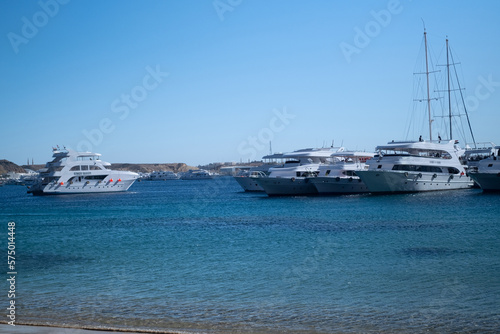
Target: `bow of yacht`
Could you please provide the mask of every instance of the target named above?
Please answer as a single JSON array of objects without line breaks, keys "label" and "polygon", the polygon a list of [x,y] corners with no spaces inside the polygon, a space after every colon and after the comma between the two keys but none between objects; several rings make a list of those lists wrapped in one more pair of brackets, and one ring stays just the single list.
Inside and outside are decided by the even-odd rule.
[{"label": "bow of yacht", "polygon": [[488,158],[479,161],[477,165],[477,170],[471,171],[470,175],[473,180],[478,183],[482,190],[487,192],[492,191],[500,191],[500,146],[496,146],[493,155]]}]

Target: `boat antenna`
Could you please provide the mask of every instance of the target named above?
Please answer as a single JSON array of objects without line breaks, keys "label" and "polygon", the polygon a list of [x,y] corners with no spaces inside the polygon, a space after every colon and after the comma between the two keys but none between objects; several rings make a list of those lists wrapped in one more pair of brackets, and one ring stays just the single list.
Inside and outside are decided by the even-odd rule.
[{"label": "boat antenna", "polygon": [[272,155],[272,143],[270,140],[269,145],[269,154]]}]

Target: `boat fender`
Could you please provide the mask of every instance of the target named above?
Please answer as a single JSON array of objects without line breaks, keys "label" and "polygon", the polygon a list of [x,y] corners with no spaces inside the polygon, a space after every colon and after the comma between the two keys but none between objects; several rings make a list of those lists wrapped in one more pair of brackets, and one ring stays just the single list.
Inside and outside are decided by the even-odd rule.
[{"label": "boat fender", "polygon": [[422,178],[422,173],[418,173],[420,174],[416,175],[420,178]]},{"label": "boat fender", "polygon": [[460,176],[463,176],[465,173],[462,171],[460,174]]},{"label": "boat fender", "polygon": [[291,181],[294,182],[295,180],[294,176],[293,178],[292,176]]},{"label": "boat fender", "polygon": [[437,174],[433,174],[432,177],[433,179],[437,177]]},{"label": "boat fender", "polygon": [[109,182],[113,182],[113,179],[110,179]]},{"label": "boat fender", "polygon": [[453,179],[454,177],[454,175],[450,175],[450,179]]},{"label": "boat fender", "polygon": [[121,182],[122,181],[120,177],[118,180],[118,182]]},{"label": "boat fender", "polygon": [[61,187],[63,184],[64,186],[64,182],[60,182]]},{"label": "boat fender", "polygon": [[405,177],[408,177],[409,173],[408,175],[408,172],[406,172],[404,173]]},{"label": "boat fender", "polygon": [[91,182],[87,181],[86,180],[86,184],[89,184]]},{"label": "boat fender", "polygon": [[340,177],[336,177],[336,181],[339,182],[340,181]]}]

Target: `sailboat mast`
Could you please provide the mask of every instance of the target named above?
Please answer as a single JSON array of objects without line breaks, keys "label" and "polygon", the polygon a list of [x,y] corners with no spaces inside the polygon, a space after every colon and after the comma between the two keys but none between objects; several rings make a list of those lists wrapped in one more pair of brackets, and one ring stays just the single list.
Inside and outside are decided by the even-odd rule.
[{"label": "sailboat mast", "polygon": [[448,88],[449,116],[450,138],[449,136],[450,141],[452,138],[453,140],[452,129],[452,118],[451,101],[451,97],[450,78],[450,72],[449,65],[450,67],[449,58],[449,52],[448,39],[446,39],[447,62],[447,72]]},{"label": "sailboat mast", "polygon": [[427,101],[428,105],[429,123],[429,131],[430,141],[432,141],[432,129],[431,108],[430,95],[429,78],[428,59],[428,55],[426,31],[424,27],[424,31],[425,51],[426,68],[427,88]]},{"label": "sailboat mast", "polygon": [[[456,69],[455,65],[454,68],[455,76],[457,79],[457,83],[461,98],[464,109],[468,124],[471,135],[475,149],[477,147],[474,135],[472,129],[471,125],[466,106],[462,90]],[[453,54],[450,52],[452,63],[455,64],[454,57],[453,59]]]}]

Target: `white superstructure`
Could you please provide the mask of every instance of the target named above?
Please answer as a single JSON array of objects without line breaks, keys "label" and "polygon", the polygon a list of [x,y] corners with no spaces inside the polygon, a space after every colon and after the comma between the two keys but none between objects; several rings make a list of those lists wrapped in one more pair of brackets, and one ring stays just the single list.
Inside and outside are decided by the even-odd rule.
[{"label": "white superstructure", "polygon": [[477,182],[483,191],[500,191],[500,146],[496,146],[494,154],[488,158],[480,161],[477,166],[477,170],[470,171],[470,175],[473,180]]},{"label": "white superstructure", "polygon": [[459,158],[464,152],[452,141],[447,142],[413,141],[411,142],[391,142],[386,145],[376,147],[378,155],[367,161],[368,170],[359,171],[355,172],[367,186],[370,192],[374,193],[413,192],[470,188],[474,184],[466,173],[465,166],[461,164]]},{"label": "white superstructure", "polygon": [[367,169],[366,161],[370,159],[374,156],[374,153],[349,151],[345,151],[331,154],[333,162],[329,164],[320,165],[318,176],[310,179],[309,181],[313,183],[319,194],[345,194],[364,193],[368,192],[368,188],[356,173],[358,171]]},{"label": "white superstructure", "polygon": [[321,148],[319,149],[305,149],[283,154],[283,158],[288,160],[283,164],[269,169],[269,176],[262,176],[254,178],[269,196],[298,195],[312,195],[318,193],[314,185],[309,179],[318,175],[320,164],[327,162],[333,152],[338,151],[343,151],[343,148]]},{"label": "white superstructure", "polygon": [[40,175],[36,183],[28,189],[28,193],[35,195],[46,195],[65,194],[88,193],[119,192],[127,190],[139,176],[137,173],[125,171],[115,171],[106,168],[112,164],[100,160],[100,154],[89,152],[77,152],[72,150],[53,148],[53,160],[47,163],[45,167],[39,171]]}]

